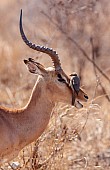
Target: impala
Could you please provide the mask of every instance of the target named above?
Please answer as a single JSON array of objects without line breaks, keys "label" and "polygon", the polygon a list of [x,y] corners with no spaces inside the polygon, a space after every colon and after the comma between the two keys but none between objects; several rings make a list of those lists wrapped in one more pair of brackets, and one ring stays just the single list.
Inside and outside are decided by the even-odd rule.
[{"label": "impala", "polygon": [[[17,157],[18,154],[24,147],[32,142],[38,138],[43,132],[46,128],[48,124],[53,107],[54,109],[55,103],[62,102],[63,102],[67,104],[72,105],[72,97],[74,93],[69,84],[70,84],[70,77],[66,75],[61,66],[61,64],[57,52],[52,49],[46,47],[33,44],[27,39],[22,26],[22,11],[21,9],[20,20],[20,30],[21,36],[24,42],[31,48],[38,51],[48,54],[51,58],[53,62],[54,67],[45,68],[44,66],[34,60],[35,59],[29,58],[28,60],[24,60],[24,62],[27,66],[29,70],[31,73],[39,75],[36,82],[34,87],[30,98],[29,101],[25,107],[20,109],[16,109],[10,110],[12,109],[0,107],[0,139],[1,137],[0,144],[0,165],[11,160],[16,157]],[[74,95],[75,99],[75,101],[74,105],[77,107],[82,107],[82,104],[78,100],[87,101],[88,97],[83,91],[84,90],[79,89],[78,95]]]}]

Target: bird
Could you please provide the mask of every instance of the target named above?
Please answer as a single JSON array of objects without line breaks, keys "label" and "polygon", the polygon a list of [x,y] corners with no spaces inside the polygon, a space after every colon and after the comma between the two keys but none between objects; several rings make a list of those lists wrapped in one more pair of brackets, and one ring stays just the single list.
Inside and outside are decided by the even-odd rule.
[{"label": "bird", "polygon": [[69,75],[71,76],[70,80],[70,87],[71,87],[73,91],[75,91],[78,96],[78,93],[80,89],[80,79],[77,74],[78,73],[73,73]]},{"label": "bird", "polygon": [[69,75],[71,76],[70,80],[70,86],[73,92],[72,103],[74,106],[76,95],[78,95],[80,88],[80,79],[77,74],[78,73],[73,73]]}]

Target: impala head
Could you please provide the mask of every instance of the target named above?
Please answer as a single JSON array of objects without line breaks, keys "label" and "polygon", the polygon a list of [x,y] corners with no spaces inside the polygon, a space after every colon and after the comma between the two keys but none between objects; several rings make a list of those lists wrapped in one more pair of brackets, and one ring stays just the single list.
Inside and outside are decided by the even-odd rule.
[{"label": "impala head", "polygon": [[[34,59],[30,58],[28,60],[24,60],[24,62],[27,66],[30,72],[34,74],[40,75],[41,79],[41,81],[45,82],[45,89],[48,94],[51,98],[50,99],[55,101],[58,102],[63,102],[68,104],[72,104],[72,96],[73,92],[70,86],[69,87],[70,81],[70,77],[66,75],[61,66],[60,60],[57,53],[52,49],[42,46],[36,45],[30,42],[27,38],[23,30],[22,23],[22,11],[21,9],[20,22],[20,30],[21,36],[24,42],[31,48],[37,51],[39,51],[45,53],[49,55],[53,63],[53,67],[46,68],[41,64],[35,61]],[[87,94],[85,94],[83,90],[80,89],[78,94],[79,95],[75,96],[76,100],[87,101],[88,97]],[[78,107],[82,107],[83,105],[78,102],[78,106],[76,105],[74,106]]]}]

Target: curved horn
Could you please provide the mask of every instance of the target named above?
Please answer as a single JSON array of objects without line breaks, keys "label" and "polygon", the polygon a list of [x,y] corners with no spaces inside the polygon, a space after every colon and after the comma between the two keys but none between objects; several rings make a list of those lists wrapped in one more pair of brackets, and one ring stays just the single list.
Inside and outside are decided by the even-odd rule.
[{"label": "curved horn", "polygon": [[21,36],[24,42],[31,48],[38,51],[48,54],[51,58],[52,60],[56,71],[61,71],[62,70],[60,60],[57,53],[56,54],[56,50],[55,52],[52,48],[49,48],[42,46],[31,43],[27,38],[23,30],[22,21],[22,8],[21,10],[20,19],[20,23],[19,24]]}]

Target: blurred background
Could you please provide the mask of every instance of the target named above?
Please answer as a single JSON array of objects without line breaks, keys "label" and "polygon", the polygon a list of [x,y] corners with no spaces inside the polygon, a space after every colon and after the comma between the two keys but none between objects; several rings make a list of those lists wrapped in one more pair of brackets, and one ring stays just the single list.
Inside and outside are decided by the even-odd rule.
[{"label": "blurred background", "polygon": [[40,139],[29,146],[22,151],[17,159],[13,160],[10,164],[3,165],[2,169],[39,169],[58,170],[87,169],[91,170],[98,169],[110,169],[110,55],[110,4],[109,0],[53,0],[31,0],[33,1],[25,0],[4,0],[0,2],[0,82],[0,105],[15,108],[19,108],[24,106],[28,100],[37,77],[29,73],[24,64],[23,60],[31,56],[46,67],[53,65],[50,59],[47,55],[33,51],[26,46],[22,40],[19,31],[19,21],[20,9],[23,9],[23,26],[28,39],[34,43],[50,47],[56,50],[61,60],[62,66],[66,73],[69,74],[76,71],[79,75],[81,80],[81,85],[85,90],[89,96],[89,101],[81,110],[71,109],[64,105],[58,105],[54,111],[55,113],[51,119],[48,127]]}]

